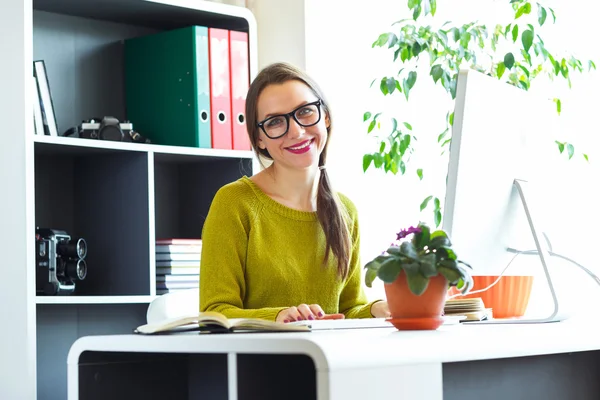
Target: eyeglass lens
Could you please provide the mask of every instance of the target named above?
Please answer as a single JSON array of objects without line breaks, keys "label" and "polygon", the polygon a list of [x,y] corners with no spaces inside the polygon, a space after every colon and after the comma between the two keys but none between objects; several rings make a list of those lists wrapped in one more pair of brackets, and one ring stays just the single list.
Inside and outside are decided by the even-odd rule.
[{"label": "eyeglass lens", "polygon": [[[296,110],[294,114],[295,119],[300,125],[305,127],[314,125],[320,121],[320,113],[319,106],[315,104],[309,104]],[[289,127],[289,116],[280,115],[282,116],[276,116],[269,119],[263,124],[266,134],[270,137],[278,137],[284,135],[287,131]]]}]

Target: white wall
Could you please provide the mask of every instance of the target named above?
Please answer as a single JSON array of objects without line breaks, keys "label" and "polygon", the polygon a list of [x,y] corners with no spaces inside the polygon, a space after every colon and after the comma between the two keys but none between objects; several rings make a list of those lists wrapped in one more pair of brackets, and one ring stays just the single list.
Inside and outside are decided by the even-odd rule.
[{"label": "white wall", "polygon": [[305,51],[306,47],[305,40],[305,23],[304,0],[247,0],[247,6],[253,13],[257,19],[258,55],[258,69],[262,68],[267,65],[279,61],[286,61],[292,63],[301,68],[306,68]]},{"label": "white wall", "polygon": [[[397,71],[401,66],[390,64],[391,53],[381,49],[371,49],[371,43],[382,33],[392,29],[391,23],[409,16],[405,1],[389,0],[370,0],[366,2],[349,2],[341,0],[301,0],[286,4],[304,4],[304,25],[289,25],[276,36],[269,35],[268,41],[259,41],[259,56],[261,63],[278,59],[293,61],[295,54],[305,54],[298,64],[305,68],[321,85],[333,110],[334,128],[328,164],[328,169],[337,188],[351,197],[357,205],[361,216],[363,263],[383,251],[398,230],[424,219],[431,223],[430,215],[419,213],[419,203],[428,194],[444,195],[447,158],[441,156],[435,139],[444,128],[444,115],[451,105],[448,95],[439,87],[432,84],[428,76],[420,76],[409,105],[399,96],[385,99],[377,88],[369,89],[372,80]],[[557,89],[563,101],[563,112],[558,121],[559,140],[568,140],[585,148],[590,155],[592,163],[588,166],[579,161],[568,163],[566,171],[573,174],[560,181],[563,196],[554,200],[559,208],[553,217],[560,228],[555,233],[555,242],[577,259],[589,263],[595,262],[584,237],[571,230],[597,225],[594,209],[598,197],[590,191],[598,180],[598,124],[595,120],[600,81],[597,73],[574,77],[571,91],[561,79],[552,85],[535,82],[533,89],[550,95],[548,88]],[[412,124],[419,139],[418,152],[405,176],[385,174],[381,171],[362,172],[362,155],[379,147],[367,137],[362,117],[364,111],[397,111],[397,117]],[[569,52],[582,59],[594,58],[600,68],[600,50],[586,47],[587,40],[574,39],[570,34],[594,36],[592,14],[581,10],[591,4],[591,0],[578,1],[554,5],[558,17],[557,25],[544,30],[545,43],[554,52]],[[438,17],[440,21],[450,20],[463,23],[478,19],[485,23],[507,22],[512,12],[503,1],[459,0],[451,2],[438,2]],[[270,32],[269,26],[281,26],[281,21],[291,21],[298,12],[288,9],[257,16],[259,31]],[[298,48],[296,53],[281,52],[275,44],[284,37],[304,37],[305,50]],[[575,271],[575,279],[585,287],[599,293],[593,282]],[[367,293],[372,297],[382,297],[382,287],[379,283]],[[414,170],[420,167],[425,168],[426,180],[419,182]]]}]

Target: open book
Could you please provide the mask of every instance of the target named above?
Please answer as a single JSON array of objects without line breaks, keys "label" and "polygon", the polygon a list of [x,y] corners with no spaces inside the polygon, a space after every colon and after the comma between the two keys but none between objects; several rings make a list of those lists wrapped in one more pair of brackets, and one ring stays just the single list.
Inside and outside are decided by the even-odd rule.
[{"label": "open book", "polygon": [[273,332],[288,331],[305,332],[311,330],[309,326],[301,325],[295,325],[254,318],[248,318],[228,319],[222,313],[208,311],[190,315],[177,317],[150,324],[141,325],[134,330],[134,333],[145,334],[159,334],[172,333],[185,331],[226,332],[242,331],[263,332]]}]

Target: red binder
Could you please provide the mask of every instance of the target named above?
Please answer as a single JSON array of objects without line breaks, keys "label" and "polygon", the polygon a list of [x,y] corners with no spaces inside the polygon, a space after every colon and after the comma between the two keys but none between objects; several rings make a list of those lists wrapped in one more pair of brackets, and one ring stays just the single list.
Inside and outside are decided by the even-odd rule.
[{"label": "red binder", "polygon": [[232,138],[230,78],[229,47],[229,31],[225,29],[209,28],[209,66],[210,88],[211,114],[211,130],[212,148],[225,149],[233,149]]},{"label": "red binder", "polygon": [[240,150],[250,150],[251,146],[246,127],[245,104],[246,97],[250,82],[249,71],[248,32],[230,31],[229,36],[230,40],[229,44],[230,50],[231,104],[232,126],[232,139],[233,149]]}]

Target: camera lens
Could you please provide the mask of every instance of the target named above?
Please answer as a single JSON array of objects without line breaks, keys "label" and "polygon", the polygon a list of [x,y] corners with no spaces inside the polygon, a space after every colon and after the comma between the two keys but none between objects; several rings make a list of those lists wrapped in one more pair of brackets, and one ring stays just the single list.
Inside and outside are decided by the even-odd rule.
[{"label": "camera lens", "polygon": [[87,254],[87,245],[86,241],[82,238],[81,238],[76,241],[71,241],[68,243],[62,243],[57,246],[58,253],[63,256],[70,258],[77,258],[84,259]]},{"label": "camera lens", "polygon": [[87,244],[85,240],[83,238],[79,238],[76,242],[77,254],[80,259],[84,259],[86,257],[87,253]]},{"label": "camera lens", "polygon": [[72,279],[76,279],[81,280],[85,279],[87,272],[87,263],[82,259],[77,260],[70,260],[66,261],[65,272],[66,276]]}]

